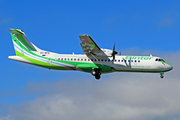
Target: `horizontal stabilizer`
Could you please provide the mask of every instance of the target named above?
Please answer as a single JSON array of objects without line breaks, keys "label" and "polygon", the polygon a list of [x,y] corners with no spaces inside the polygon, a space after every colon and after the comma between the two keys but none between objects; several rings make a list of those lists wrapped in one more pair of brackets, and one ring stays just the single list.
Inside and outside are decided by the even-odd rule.
[{"label": "horizontal stabilizer", "polygon": [[31,64],[33,64],[31,62],[21,57],[17,56],[8,56],[8,60],[9,59],[17,61],[26,63]]},{"label": "horizontal stabilizer", "polygon": [[13,34],[23,34],[25,33],[21,30],[17,29],[7,29]]}]

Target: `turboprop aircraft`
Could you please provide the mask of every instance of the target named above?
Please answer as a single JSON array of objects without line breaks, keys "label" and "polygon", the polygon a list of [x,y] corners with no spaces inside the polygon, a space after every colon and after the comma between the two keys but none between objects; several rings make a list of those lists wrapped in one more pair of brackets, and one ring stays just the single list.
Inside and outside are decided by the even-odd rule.
[{"label": "turboprop aircraft", "polygon": [[162,59],[161,58],[150,55],[151,56],[136,56],[120,55],[116,55],[117,53],[115,50],[115,46],[114,44],[113,50],[105,49],[100,48],[89,35],[79,35],[80,41],[81,39],[81,44],[80,44],[85,55],[71,54],[59,54],[39,49],[39,48],[29,41],[28,40],[25,34],[22,30],[18,29],[8,29],[11,33],[13,43],[15,50],[16,55],[14,56],[10,56],[7,58],[14,60],[34,65],[50,69],[61,70],[75,70],[90,73],[94,76],[97,80],[100,79],[101,74],[116,72],[133,72],[154,73],[160,73],[160,77],[162,78],[164,77],[164,73],[173,69],[173,67]]}]

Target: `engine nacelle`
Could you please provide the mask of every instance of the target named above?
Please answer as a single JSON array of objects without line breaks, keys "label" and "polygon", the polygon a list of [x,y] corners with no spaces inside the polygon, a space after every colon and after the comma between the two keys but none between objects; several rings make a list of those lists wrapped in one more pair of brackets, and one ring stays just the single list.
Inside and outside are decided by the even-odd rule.
[{"label": "engine nacelle", "polygon": [[101,49],[104,53],[106,56],[111,57],[113,52],[113,51],[109,49]]},{"label": "engine nacelle", "polygon": [[97,52],[95,52],[93,53],[99,56],[101,56],[108,57],[106,56],[111,57],[113,52],[114,51],[107,49],[102,49],[101,47],[101,51]]}]

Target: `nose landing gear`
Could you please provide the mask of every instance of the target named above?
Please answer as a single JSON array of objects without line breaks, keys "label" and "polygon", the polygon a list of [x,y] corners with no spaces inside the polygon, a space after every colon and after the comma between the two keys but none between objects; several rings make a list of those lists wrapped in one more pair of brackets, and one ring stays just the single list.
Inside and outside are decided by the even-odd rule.
[{"label": "nose landing gear", "polygon": [[94,76],[95,76],[96,79],[99,80],[101,76],[99,75],[101,75],[100,70],[100,68],[94,68],[94,70],[90,73]]},{"label": "nose landing gear", "polygon": [[163,78],[164,78],[164,72],[160,72],[160,77]]}]

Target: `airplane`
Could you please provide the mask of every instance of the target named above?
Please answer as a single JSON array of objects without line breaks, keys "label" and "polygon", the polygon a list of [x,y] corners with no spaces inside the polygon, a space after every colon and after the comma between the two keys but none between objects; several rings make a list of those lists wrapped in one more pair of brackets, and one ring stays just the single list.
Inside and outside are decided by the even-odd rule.
[{"label": "airplane", "polygon": [[8,56],[9,59],[17,61],[34,65],[45,68],[57,70],[73,70],[85,72],[90,73],[98,80],[100,79],[101,75],[102,74],[116,72],[131,72],[154,73],[159,73],[161,78],[165,77],[164,76],[164,72],[167,72],[173,69],[173,66],[166,62],[162,59],[159,57],[151,56],[153,55],[147,56],[139,56],[119,55],[115,55],[118,54],[115,50],[115,46],[114,44],[113,50],[105,49],[100,48],[89,35],[79,35],[81,42],[80,44],[82,49],[85,54],[84,55],[76,54],[59,54],[47,51],[40,49],[28,40],[25,34],[22,30],[18,29],[7,29],[10,31],[15,51],[16,56]]}]

